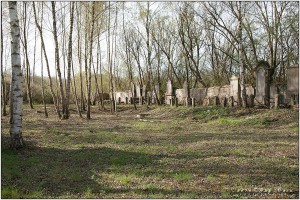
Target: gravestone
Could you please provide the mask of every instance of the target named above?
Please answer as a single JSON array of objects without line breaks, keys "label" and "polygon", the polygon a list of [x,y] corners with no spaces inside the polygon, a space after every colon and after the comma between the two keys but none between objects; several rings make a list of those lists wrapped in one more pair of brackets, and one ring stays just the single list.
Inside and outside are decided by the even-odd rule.
[{"label": "gravestone", "polygon": [[268,79],[268,73],[269,65],[267,62],[263,61],[261,61],[257,67],[256,70],[256,88],[255,103],[259,105],[263,105],[268,106],[270,105],[270,85]]},{"label": "gravestone", "polygon": [[287,68],[287,99],[290,99],[290,102],[293,104],[298,104],[299,90],[299,67],[297,66],[291,66]]},{"label": "gravestone", "polygon": [[139,84],[136,84],[136,97],[139,97],[137,98],[141,97],[141,89]]},{"label": "gravestone", "polygon": [[166,104],[169,104],[170,106],[172,99],[173,95],[174,97],[173,92],[173,90],[172,81],[169,79],[167,83],[167,86],[165,96],[165,100]]},{"label": "gravestone", "polygon": [[230,79],[230,98],[232,106],[236,106],[238,103],[240,96],[241,92],[240,94],[239,78],[233,75]]},{"label": "gravestone", "polygon": [[183,98],[189,97],[188,96],[188,86],[187,81],[184,81],[183,88],[183,95],[182,93]]}]

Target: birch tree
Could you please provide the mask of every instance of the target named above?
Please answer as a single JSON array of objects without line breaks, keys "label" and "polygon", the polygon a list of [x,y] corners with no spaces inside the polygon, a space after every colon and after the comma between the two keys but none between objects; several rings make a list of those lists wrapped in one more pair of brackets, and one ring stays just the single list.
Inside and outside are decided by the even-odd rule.
[{"label": "birch tree", "polygon": [[18,149],[23,147],[24,145],[22,134],[22,105],[23,107],[22,80],[23,80],[21,67],[20,48],[20,32],[19,21],[17,13],[17,2],[9,2],[9,9],[11,36],[11,64],[12,70],[11,93],[11,121],[10,134],[11,140],[10,149]]},{"label": "birch tree", "polygon": [[[4,57],[3,56],[3,33],[2,20],[1,22],[1,81],[2,89],[1,87],[2,91],[2,99],[1,97],[2,103],[2,115],[5,116],[7,115],[6,110],[6,85],[4,75],[3,69],[4,71],[3,61]],[[2,14],[2,1],[1,3],[1,16]]]},{"label": "birch tree", "polygon": [[61,98],[62,110],[63,113],[62,118],[65,119],[66,113],[66,109],[65,96],[63,86],[63,82],[62,82],[60,66],[59,55],[58,40],[56,24],[56,15],[55,2],[52,1],[51,3],[52,7],[53,25],[53,32],[55,47],[55,56],[56,68],[59,84]]},{"label": "birch tree", "polygon": [[69,109],[70,93],[71,75],[71,71],[72,53],[72,38],[73,28],[74,10],[74,3],[76,2],[72,2],[71,5],[70,22],[70,32],[69,36],[68,53],[68,58],[67,63],[68,61],[67,76],[66,93],[66,111],[64,117],[66,119],[70,118],[69,117]]},{"label": "birch tree", "polygon": [[247,107],[246,89],[245,84],[245,74],[243,61],[243,57],[242,38],[242,18],[241,7],[241,3],[239,0],[238,5],[238,22],[239,30],[238,28],[239,34],[238,36],[239,40],[239,44],[238,48],[239,52],[239,56],[240,74],[241,89],[242,105],[243,107]]},{"label": "birch tree", "polygon": [[[50,74],[50,68],[48,58],[46,51],[43,35],[42,27],[40,26],[38,22],[37,15],[35,7],[35,3],[33,1],[33,8],[35,20],[36,25],[39,31],[40,35],[41,44],[43,51],[45,59],[47,70],[49,80],[49,84],[50,90],[54,104],[56,112],[57,112],[59,118],[61,118],[61,114],[60,112],[58,103],[56,94],[55,93],[53,87],[53,83],[52,78]],[[43,10],[43,7],[42,8]]]}]

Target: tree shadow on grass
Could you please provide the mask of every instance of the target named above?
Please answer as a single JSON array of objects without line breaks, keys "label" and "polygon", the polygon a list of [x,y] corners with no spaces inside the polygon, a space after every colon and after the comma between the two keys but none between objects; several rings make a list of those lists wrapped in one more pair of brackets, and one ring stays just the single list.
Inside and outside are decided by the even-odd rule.
[{"label": "tree shadow on grass", "polygon": [[[272,172],[268,172],[271,168],[259,169],[263,175],[262,180],[257,179],[247,172],[252,166],[246,167],[223,162],[205,162],[193,167],[187,167],[170,165],[161,161],[166,159],[181,160],[186,160],[201,159],[201,156],[195,156],[179,154],[173,155],[168,155],[148,154],[104,147],[100,148],[63,149],[44,147],[40,147],[36,144],[28,141],[26,148],[18,152],[9,150],[8,147],[9,137],[2,137],[2,192],[2,198],[56,198],[60,197],[83,198],[111,198],[116,197],[120,198],[155,197],[178,197],[185,195],[189,198],[221,198],[222,194],[218,190],[213,194],[214,189],[208,190],[203,190],[195,188],[188,190],[180,188],[172,189],[161,188],[157,185],[146,182],[150,178],[159,180],[164,179],[173,179],[179,173],[190,174],[188,173],[199,174],[205,177],[208,174],[217,175],[221,173],[225,173],[232,176],[240,174],[249,178],[253,178],[252,184],[256,185],[265,180],[281,182],[282,177],[268,177]],[[273,169],[282,172],[294,173],[283,166],[280,166]],[[11,193],[5,191],[9,188],[18,190],[14,197]],[[195,181],[192,176],[188,177],[186,181]],[[143,180],[135,184],[135,181],[142,179]],[[205,183],[210,188],[210,182]],[[133,176],[132,180],[127,177]]]}]

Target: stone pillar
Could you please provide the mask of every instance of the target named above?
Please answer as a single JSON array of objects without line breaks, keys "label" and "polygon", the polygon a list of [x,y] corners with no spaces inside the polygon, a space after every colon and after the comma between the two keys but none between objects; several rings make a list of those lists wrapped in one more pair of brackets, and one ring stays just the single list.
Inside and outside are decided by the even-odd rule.
[{"label": "stone pillar", "polygon": [[268,71],[267,67],[269,67],[262,64],[256,68],[256,93],[255,100],[257,103],[258,104],[268,106],[270,105],[270,87],[268,79]]},{"label": "stone pillar", "polygon": [[141,97],[141,92],[140,85],[136,84],[136,97],[139,97],[137,98]]},{"label": "stone pillar", "polygon": [[195,98],[192,98],[192,106],[194,109],[195,105]]}]

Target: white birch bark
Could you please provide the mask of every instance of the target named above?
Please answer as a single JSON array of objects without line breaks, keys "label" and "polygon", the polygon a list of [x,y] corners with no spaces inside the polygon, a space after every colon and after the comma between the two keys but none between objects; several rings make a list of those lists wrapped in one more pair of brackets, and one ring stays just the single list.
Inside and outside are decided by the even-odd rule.
[{"label": "white birch bark", "polygon": [[21,67],[20,50],[20,32],[19,21],[17,13],[17,2],[9,2],[9,9],[11,36],[11,54],[12,74],[11,93],[12,91],[11,114],[11,125],[10,129],[11,143],[11,149],[18,149],[24,146],[22,135],[22,107],[23,103],[22,88],[23,80]]}]

